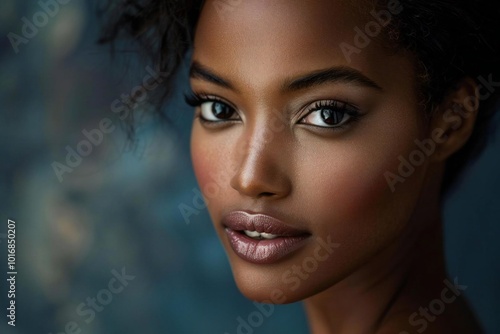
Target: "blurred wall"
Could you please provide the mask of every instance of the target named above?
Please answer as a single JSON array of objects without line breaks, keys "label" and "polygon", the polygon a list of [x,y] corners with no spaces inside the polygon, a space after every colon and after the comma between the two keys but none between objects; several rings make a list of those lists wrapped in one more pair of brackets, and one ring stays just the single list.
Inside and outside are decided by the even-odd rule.
[{"label": "blurred wall", "polygon": [[[136,139],[128,142],[113,101],[132,92],[154,68],[153,64],[142,63],[127,55],[119,55],[112,61],[106,48],[96,46],[98,27],[94,13],[96,5],[80,0],[71,0],[57,9],[37,31],[26,29],[31,37],[12,45],[8,33],[22,34],[23,18],[43,20],[39,13],[43,9],[38,2],[3,0],[0,4],[0,172],[0,268],[7,268],[6,247],[7,218],[16,220],[17,264],[16,327],[8,326],[3,311],[0,321],[0,333],[105,333],[237,333],[239,325],[257,311],[265,314],[262,324],[253,329],[254,333],[306,333],[307,327],[301,304],[280,306],[266,312],[241,296],[234,284],[228,263],[205,209],[185,220],[179,210],[180,203],[191,205],[198,195],[189,155],[189,133],[192,111],[182,102],[182,94],[187,86],[185,66],[181,72],[177,92],[166,108],[174,121],[175,127],[167,127],[149,113],[148,98],[136,109],[139,125]],[[450,275],[469,288],[465,291],[489,333],[500,333],[500,325],[495,318],[500,308],[499,218],[500,170],[499,144],[498,139],[488,149],[464,181],[462,191],[452,196],[446,206],[446,246]],[[62,168],[56,163],[67,164],[68,153],[78,149],[89,154],[79,159],[70,153],[71,170]],[[0,298],[3,310],[7,307],[5,279],[2,279]],[[81,143],[89,138],[96,142],[89,147]],[[126,67],[131,75],[124,76]],[[100,129],[101,138],[94,129]]]}]

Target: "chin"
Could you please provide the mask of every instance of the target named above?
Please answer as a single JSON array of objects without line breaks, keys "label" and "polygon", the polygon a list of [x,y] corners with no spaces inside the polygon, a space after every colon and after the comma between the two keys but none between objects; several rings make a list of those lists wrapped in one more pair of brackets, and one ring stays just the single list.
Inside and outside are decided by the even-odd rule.
[{"label": "chin", "polygon": [[[297,276],[292,276],[292,274],[286,270],[278,274],[274,277],[268,274],[267,270],[261,268],[254,270],[243,269],[232,266],[234,279],[239,290],[245,297],[253,301],[262,303],[279,304],[287,304],[305,300],[333,286],[341,280],[341,277],[333,277],[332,272],[327,272],[328,276],[323,276],[319,273],[306,279],[302,280]],[[282,279],[285,275],[285,280]]]},{"label": "chin", "polygon": [[[314,258],[316,248],[313,242],[284,259],[272,264],[260,264],[252,263],[241,258],[234,252],[227,241],[223,241],[229,260],[236,284],[241,293],[250,300],[262,303],[279,304],[286,304],[304,300],[331,287],[343,279],[348,273],[330,262],[326,257]],[[321,259],[325,260],[322,264]]]}]

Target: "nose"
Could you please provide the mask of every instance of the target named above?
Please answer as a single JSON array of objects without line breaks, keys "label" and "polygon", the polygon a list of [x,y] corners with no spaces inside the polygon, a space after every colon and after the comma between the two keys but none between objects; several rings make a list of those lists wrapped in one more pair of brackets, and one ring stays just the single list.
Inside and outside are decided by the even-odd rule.
[{"label": "nose", "polygon": [[231,179],[230,184],[232,188],[238,191],[241,195],[255,199],[263,198],[276,199],[285,197],[292,191],[292,186],[290,175],[292,169],[291,162],[291,155],[287,153],[289,149],[283,132],[278,132],[272,129],[256,126],[254,130],[248,131],[245,136],[240,137],[235,155],[236,172]]}]

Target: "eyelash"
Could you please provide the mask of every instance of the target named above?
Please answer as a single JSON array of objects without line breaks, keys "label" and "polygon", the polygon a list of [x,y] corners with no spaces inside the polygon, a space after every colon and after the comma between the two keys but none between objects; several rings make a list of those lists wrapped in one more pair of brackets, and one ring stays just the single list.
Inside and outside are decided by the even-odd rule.
[{"label": "eyelash", "polygon": [[335,131],[339,131],[351,125],[360,119],[362,115],[358,110],[359,109],[355,107],[346,102],[342,102],[337,100],[323,100],[317,102],[311,107],[307,111],[301,120],[307,117],[313,112],[319,111],[323,108],[328,108],[336,112],[347,114],[350,118],[346,121],[340,125],[332,127],[326,127],[318,126],[313,124],[309,124],[309,126],[313,126],[322,130]]},{"label": "eyelash", "polygon": [[[340,131],[360,119],[362,115],[358,110],[359,109],[348,103],[335,100],[324,100],[315,102],[313,106],[309,107],[305,114],[301,119],[302,120],[309,116],[313,112],[319,111],[323,108],[329,108],[336,112],[347,114],[350,118],[342,124],[337,126],[329,127],[318,126],[313,124],[301,123],[299,124],[305,124],[327,131]],[[224,104],[236,112],[236,109],[223,99],[208,94],[191,92],[191,93],[185,95],[185,102],[192,107],[197,108],[208,102],[216,102]],[[204,118],[200,115],[197,116],[202,123],[208,126],[218,126],[223,123],[227,123],[235,120],[210,121]]]},{"label": "eyelash", "polygon": [[[194,108],[198,108],[205,103],[210,102],[216,102],[224,104],[228,106],[236,112],[235,108],[234,108],[224,100],[217,97],[202,93],[196,93],[192,92],[184,95],[186,103],[190,106]],[[201,122],[206,125],[212,125],[219,125],[214,123],[230,122],[228,120],[224,121],[222,120],[218,122],[214,121],[207,120],[201,116],[201,112],[198,117]]]},{"label": "eyelash", "polygon": [[185,101],[189,106],[194,107],[199,107],[203,104],[209,102],[216,102],[223,103],[234,109],[234,108],[227,103],[227,102],[222,99],[215,96],[212,96],[208,94],[190,92],[192,93],[186,94],[184,95],[185,99]]}]

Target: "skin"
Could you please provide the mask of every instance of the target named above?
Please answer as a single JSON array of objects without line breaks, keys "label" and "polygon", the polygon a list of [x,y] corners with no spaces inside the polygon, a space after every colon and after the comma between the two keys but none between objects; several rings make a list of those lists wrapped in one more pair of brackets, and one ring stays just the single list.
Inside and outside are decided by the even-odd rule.
[{"label": "skin", "polygon": [[[231,89],[199,75],[192,75],[190,82],[193,92],[217,97],[236,109],[231,121],[215,127],[200,123],[201,108],[196,109],[192,130],[191,151],[194,170],[215,228],[227,253],[238,289],[251,300],[269,302],[281,290],[280,303],[303,301],[312,333],[414,333],[420,327],[410,326],[408,319],[411,314],[440,296],[446,277],[442,250],[440,189],[445,160],[467,141],[475,121],[475,111],[455,129],[441,115],[450,106],[475,93],[476,86],[472,80],[465,80],[440,105],[435,117],[429,122],[424,120],[417,90],[414,58],[406,52],[389,52],[378,36],[348,63],[338,46],[343,42],[353,44],[355,26],[362,27],[369,21],[357,8],[367,8],[345,1],[252,0],[240,2],[222,15],[215,1],[206,1],[196,31],[192,62],[230,83]],[[308,230],[311,234],[305,246],[276,263],[265,265],[252,264],[239,258],[230,247],[220,220],[226,212],[241,209],[267,213],[280,218],[292,227]],[[400,156],[407,158],[417,148],[413,140],[431,138],[432,129],[444,129],[433,155],[392,190],[384,176],[387,171],[397,174]],[[340,66],[354,69],[377,84],[379,88],[369,87],[356,82],[331,82],[289,91],[281,90],[285,84],[312,72]],[[309,114],[315,102],[325,100],[345,101],[359,109],[360,118],[336,130],[315,127],[312,123],[326,126]],[[461,297],[446,306],[446,311],[427,324],[426,333],[458,332],[478,332],[478,327]],[[318,243],[317,238],[340,244],[313,272],[302,275],[297,285],[286,278],[293,266],[301,266],[307,257],[313,256]]]}]

